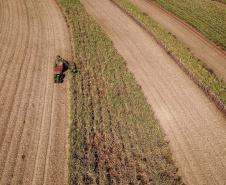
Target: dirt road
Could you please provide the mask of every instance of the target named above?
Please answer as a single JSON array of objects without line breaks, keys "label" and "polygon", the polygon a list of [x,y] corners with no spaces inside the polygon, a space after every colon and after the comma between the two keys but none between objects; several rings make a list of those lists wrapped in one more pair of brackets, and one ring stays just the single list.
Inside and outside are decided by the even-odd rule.
[{"label": "dirt road", "polygon": [[67,180],[67,147],[68,111],[68,93],[67,78],[63,84],[53,84],[53,65],[56,55],[60,55],[67,60],[71,60],[71,51],[69,33],[62,13],[55,0],[1,0],[0,3],[0,103],[0,184],[57,184],[66,184]]},{"label": "dirt road", "polygon": [[117,49],[127,62],[127,66],[132,72],[140,85],[149,102],[153,108],[158,119],[167,136],[173,153],[174,158],[185,183],[190,184],[226,184],[226,120],[211,101],[205,95],[177,65],[154,40],[141,28],[125,14],[115,6],[108,0],[81,0],[82,3],[90,14],[94,17],[109,36]]},{"label": "dirt road", "polygon": [[193,28],[189,25],[166,10],[160,7],[152,1],[148,0],[127,0],[130,2],[141,10],[146,13],[158,24],[171,33],[176,36],[177,39],[187,47],[189,47],[191,52],[196,56],[203,62],[207,64],[208,67],[214,70],[215,74],[221,78],[226,82],[226,52],[221,50],[220,48],[214,45],[214,44],[199,33]]}]

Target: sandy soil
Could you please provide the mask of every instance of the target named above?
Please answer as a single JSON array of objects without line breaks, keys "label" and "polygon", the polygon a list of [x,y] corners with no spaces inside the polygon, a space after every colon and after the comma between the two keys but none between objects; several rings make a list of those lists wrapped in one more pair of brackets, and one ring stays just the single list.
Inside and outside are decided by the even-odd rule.
[{"label": "sandy soil", "polygon": [[69,32],[62,13],[55,0],[47,0],[43,1],[39,0],[1,0],[0,3],[0,103],[0,185],[9,184],[66,184],[67,180],[67,146],[68,118],[69,112],[67,79],[61,84],[53,84],[53,67],[55,56],[59,54],[67,60],[71,60],[71,52]]},{"label": "sandy soil", "polygon": [[226,82],[226,52],[222,50],[195,30],[194,28],[166,10],[162,8],[152,1],[148,0],[127,0],[132,3],[141,10],[146,13],[158,24],[171,33],[176,36],[177,39],[187,47],[190,48],[190,51],[210,68],[221,78]]},{"label": "sandy soil", "polygon": [[128,67],[134,75],[137,81],[142,87],[143,91],[154,110],[156,115],[170,142],[170,146],[172,150],[174,160],[175,160],[183,179],[186,184],[226,184],[226,120],[211,101],[205,95],[165,52],[154,40],[154,39],[141,28],[125,14],[115,6],[108,0],[82,0],[82,2],[88,12],[94,17],[109,36],[117,49],[126,61]]}]

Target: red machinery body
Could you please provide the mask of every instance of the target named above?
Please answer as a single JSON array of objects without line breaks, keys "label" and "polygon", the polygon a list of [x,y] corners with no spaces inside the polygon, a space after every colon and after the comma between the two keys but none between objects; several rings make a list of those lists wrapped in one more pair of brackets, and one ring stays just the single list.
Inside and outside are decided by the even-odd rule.
[{"label": "red machinery body", "polygon": [[55,61],[54,70],[55,71],[54,78],[54,82],[57,83],[62,83],[63,81],[63,79],[65,75],[63,74],[62,73],[64,69],[65,66],[66,70],[69,69],[69,71],[75,73],[76,71],[76,67],[75,63],[70,64],[70,62],[69,64],[66,60],[62,59],[58,54],[57,57]]},{"label": "red machinery body", "polygon": [[54,78],[54,82],[57,83],[62,83],[63,81],[63,77],[62,73],[63,69],[63,62],[58,60],[55,61],[54,70],[55,71]]},{"label": "red machinery body", "polygon": [[55,62],[54,71],[58,74],[62,73],[63,67],[63,62],[57,61]]}]

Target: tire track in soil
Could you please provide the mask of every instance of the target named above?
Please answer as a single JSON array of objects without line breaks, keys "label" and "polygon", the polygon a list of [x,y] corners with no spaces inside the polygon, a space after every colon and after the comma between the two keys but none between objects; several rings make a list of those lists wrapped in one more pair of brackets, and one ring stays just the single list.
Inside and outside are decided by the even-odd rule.
[{"label": "tire track in soil", "polygon": [[[25,126],[26,125],[25,120],[27,112],[27,104],[29,103],[30,99],[30,93],[34,78],[33,79],[32,74],[34,71],[33,67],[34,69],[33,63],[23,63],[23,68],[22,66],[21,74],[26,74],[28,70],[33,72],[31,73],[30,73],[26,76],[23,79],[23,76],[18,87],[21,88],[20,92],[27,92],[25,93],[21,93],[21,97],[18,97],[20,100],[18,112],[16,116],[16,123],[20,123],[16,125],[15,124],[15,128],[11,136],[11,143],[7,147],[6,152],[8,149],[7,159],[6,157],[5,163],[3,177],[3,181],[9,181],[8,183],[10,183],[9,179],[8,176],[13,176],[13,172],[17,161],[18,152],[21,141],[21,137]],[[33,47],[29,44],[32,44],[32,37],[29,35],[33,35],[32,33],[34,29],[33,30],[30,26],[30,22],[28,14],[26,13],[27,20],[24,21],[28,23],[27,25],[27,29],[25,30],[29,30],[27,34],[24,35],[27,35],[27,40],[26,44],[27,46],[24,51],[27,53],[31,53],[28,49]],[[30,55],[26,55],[24,58],[24,61],[30,61]],[[25,10],[27,10],[27,7],[25,3]],[[5,180],[4,177],[8,177]],[[20,84],[23,84],[23,86],[21,85]],[[23,11],[26,12],[28,11]],[[10,137],[9,135],[8,138]]]},{"label": "tire track in soil", "polygon": [[[8,104],[9,107],[5,109],[4,115],[2,115],[3,113],[3,106],[7,98],[8,98],[8,101],[10,101],[10,94],[7,94],[7,97],[5,92],[11,93],[15,92],[11,89],[10,90],[11,85],[6,85],[11,83],[10,82],[10,81],[15,80],[12,75],[13,74],[15,73],[16,69],[17,68],[12,68],[13,63],[11,66],[8,61],[9,61],[13,58],[14,54],[16,51],[16,42],[18,41],[19,37],[15,38],[17,34],[17,32],[16,31],[14,37],[9,41],[10,43],[14,41],[13,45],[8,47],[14,48],[11,50],[13,51],[8,50],[8,48],[3,46],[1,48],[3,47],[3,51],[0,56],[0,57],[4,56],[1,59],[1,61],[5,61],[2,66],[0,75],[4,75],[4,76],[0,76],[1,77],[0,79],[4,79],[4,77],[5,76],[8,75],[9,70],[11,72],[12,80],[11,77],[5,78],[8,80],[5,80],[0,83],[1,87],[0,96],[0,121],[2,124],[1,123],[0,136],[0,146],[1,146],[5,132],[5,128],[8,120],[5,120],[8,118],[3,117],[9,115],[11,112],[11,104]],[[17,21],[11,23],[15,25],[15,28],[17,24],[15,23],[18,23],[18,30],[19,28],[20,23],[18,19],[12,19]],[[9,52],[12,53],[7,59],[7,55]],[[8,38],[3,36],[5,39],[3,40],[9,40]],[[6,69],[4,68],[8,65],[9,65],[8,69]],[[6,89],[7,90],[2,89],[2,85],[4,89],[5,87]],[[5,75],[4,71],[5,72],[6,70],[7,74]],[[8,26],[4,26],[2,27],[6,27]],[[10,31],[8,34],[10,35]],[[16,5],[18,4],[16,3],[15,3]],[[17,10],[14,11],[17,12]],[[18,10],[18,5],[17,8]],[[10,12],[12,11],[7,11]],[[9,16],[12,17],[14,16]],[[5,55],[3,54],[6,53]],[[5,53],[4,51],[5,49]]]},{"label": "tire track in soil", "polygon": [[224,176],[226,172],[226,143],[226,121],[222,114],[217,110],[215,106],[195,84],[191,80],[150,36],[126,15],[109,1],[85,0],[81,0],[86,9],[98,22],[109,36],[117,49],[127,62],[127,66],[133,73],[135,77],[142,87],[144,93],[148,99],[148,101],[152,106],[159,121],[167,136],[172,150],[174,159],[179,168],[184,181],[188,184],[224,184],[226,180]]},{"label": "tire track in soil", "polygon": [[[13,134],[13,132],[11,131],[9,131],[9,134]],[[22,99],[20,97],[22,96],[20,95],[18,99]],[[25,83],[23,82],[22,84],[26,84],[26,81]],[[26,51],[22,51],[25,53],[26,53]],[[12,142],[14,145],[15,140],[14,142]],[[28,30],[30,29],[26,29],[24,30]],[[28,64],[23,65],[26,66]],[[14,159],[13,157],[12,162]],[[8,150],[8,148],[5,149]],[[22,81],[21,79],[20,82]],[[19,125],[18,123],[17,126]],[[24,68],[26,68],[25,66]],[[20,12],[21,12],[21,11],[20,10]],[[26,11],[25,10],[25,12],[26,12]],[[26,41],[26,40],[25,39],[25,41]],[[18,96],[17,95],[17,97],[18,97]],[[19,109],[18,108],[18,110],[19,110]],[[15,130],[15,129],[14,128],[14,130]],[[17,129],[16,128],[16,130],[17,130]],[[8,131],[8,130],[7,129],[7,131]],[[11,135],[11,137],[12,137],[12,136]],[[12,153],[11,152],[11,154],[12,154]],[[8,166],[9,166],[9,165],[8,164]]]},{"label": "tire track in soil", "polygon": [[2,13],[0,19],[0,24],[4,29],[0,33],[3,43],[1,47],[0,57],[5,59],[0,71],[0,75],[5,74],[1,81],[0,96],[0,129],[1,135],[0,142],[0,184],[32,184],[32,180],[36,184],[66,184],[67,180],[66,166],[67,160],[67,149],[68,107],[67,77],[63,84],[53,84],[53,67],[55,56],[59,54],[68,61],[72,60],[69,32],[62,13],[55,0],[48,0],[44,2],[32,0],[33,1],[18,0],[15,2],[11,0],[0,2],[4,4]]},{"label": "tire track in soil", "polygon": [[[44,86],[36,93],[41,95],[36,99],[40,101],[40,103],[35,102],[34,104],[38,104],[38,107],[36,107],[36,113],[38,113],[38,115],[34,118],[33,119],[39,123],[33,126],[36,132],[33,132],[32,135],[33,136],[29,146],[30,146],[28,153],[27,162],[24,168],[25,168],[23,176],[24,181],[24,184],[31,184],[35,171],[34,171],[36,159],[37,154],[38,144],[42,122],[42,116],[44,108],[44,100],[46,88],[46,86]],[[43,31],[43,32],[40,30],[46,30],[48,27],[48,23],[45,16],[45,18],[44,18],[37,16],[40,12],[40,14],[44,14],[42,3],[40,6],[38,2],[36,5],[34,1],[33,3],[33,7],[38,7],[39,12],[36,12],[36,17],[39,19],[36,27],[38,28],[40,27],[37,38],[40,38],[38,42],[38,46],[41,46],[37,53],[40,55],[40,52],[44,57],[48,54],[47,45],[45,45],[45,40],[49,40],[48,37],[48,31],[47,33]],[[35,75],[38,77],[35,79],[42,77],[40,82],[38,83],[45,83],[47,74],[46,73],[46,61],[45,63],[46,58],[40,62],[39,70],[40,69],[39,74]],[[41,58],[40,56],[38,57]],[[31,118],[32,119],[32,115]]]},{"label": "tire track in soil", "polygon": [[[49,98],[53,96],[53,91],[48,92],[48,88],[45,89],[45,94],[43,107],[42,122],[41,127],[41,131],[39,136],[38,145],[38,151],[37,151],[34,174],[32,182],[32,184],[41,184],[41,182],[44,182],[45,167],[47,154],[48,148],[48,141],[49,137],[48,132],[49,134],[51,124],[52,108],[53,104],[52,103],[53,99],[51,98]],[[48,17],[47,15],[47,21],[46,19],[48,31],[48,39],[46,40],[53,40],[54,34],[52,36],[52,34],[50,35],[51,32],[49,28],[51,28],[50,23],[51,20],[48,20],[49,15]],[[51,66],[47,66],[46,73],[45,72],[47,86],[49,86],[51,82],[49,81],[48,74],[52,74],[50,73],[52,72],[49,73],[49,67]],[[51,53],[49,46],[47,50],[48,51],[48,55],[50,51]],[[45,5],[43,4],[42,8],[45,8]],[[53,48],[55,48],[55,41],[54,44],[52,43],[54,45]],[[47,117],[48,114],[51,117]],[[45,105],[49,104],[49,106],[47,106]],[[46,122],[50,124],[45,124]],[[46,57],[49,58],[49,57],[50,56]]]},{"label": "tire track in soil", "polygon": [[[10,114],[6,116],[8,116],[8,128],[13,125],[16,121],[18,117],[19,113],[19,109],[18,108],[21,104],[22,101],[21,100],[22,93],[26,83],[22,83],[23,80],[27,79],[20,75],[23,73],[24,70],[25,74],[27,70],[26,69],[28,68],[23,67],[23,63],[25,67],[27,65],[25,60],[23,59],[26,57],[22,56],[22,61],[24,61],[20,63],[20,67],[17,69],[19,78],[15,80],[17,80],[18,85],[16,89],[13,93],[11,97],[10,96],[11,100],[15,102],[15,106],[13,107],[14,111],[9,110],[10,112]],[[11,164],[6,167],[10,168],[13,163],[13,160],[9,160],[12,159],[7,155],[9,150],[8,150],[12,142],[14,147],[15,145],[13,144],[15,144],[17,140],[14,142],[13,143],[11,139],[8,139],[13,137],[15,132],[19,133],[18,132],[18,131],[21,126],[21,124],[18,124],[11,130],[14,130],[10,132],[9,133],[7,129],[3,139],[3,145],[1,146],[2,150],[0,152],[1,156],[3,156],[0,160],[1,172],[3,169],[6,173],[8,171],[4,170],[5,166],[5,162],[7,159],[10,163]],[[26,42],[20,49],[20,52],[19,51],[17,52],[20,53],[21,51],[25,50],[26,52],[27,44]],[[24,34],[21,34],[21,40],[25,40]],[[12,97],[13,95],[14,97],[14,93],[17,93],[18,97],[17,95],[13,100]],[[17,49],[19,44],[16,44],[16,46],[15,51]],[[27,27],[29,28],[28,24],[27,26],[26,24],[25,28]],[[7,92],[4,92],[4,94],[7,94]],[[31,32],[28,32],[28,36],[30,33]],[[3,111],[2,113],[4,114],[5,112]],[[25,21],[27,20],[24,17]],[[4,141],[8,141],[9,142],[4,142]],[[13,153],[9,153],[9,155],[11,154]],[[17,121],[20,123],[19,120]],[[13,79],[12,82],[14,82]],[[14,85],[10,86],[13,87],[13,86]],[[29,30],[31,29],[26,29]],[[20,39],[20,34],[19,37]],[[12,118],[14,119],[9,119]]]},{"label": "tire track in soil", "polygon": [[[21,164],[17,164],[17,165],[14,169],[14,173],[17,178],[14,178],[13,181],[15,183],[19,181],[19,179],[22,179],[24,171],[24,169],[26,164],[26,160],[21,160],[21,161],[17,159],[20,163]],[[18,158],[21,156],[27,156],[27,150],[26,151],[25,149],[26,147],[22,147],[28,143],[29,143],[29,137],[23,137],[21,140],[20,149],[23,148],[23,149],[19,151]],[[37,53],[33,53],[32,61],[33,60],[37,57]],[[36,91],[35,90],[36,85],[34,85],[35,83],[35,81],[33,81],[33,87],[32,92]],[[31,128],[27,129],[26,129],[24,133],[23,131],[23,134],[27,133]],[[38,63],[35,63],[35,68],[37,71],[38,65]],[[32,9],[36,10],[35,7],[37,6],[33,5]],[[26,116],[26,120],[28,116],[29,117],[30,114],[27,114]],[[38,12],[36,12],[36,17],[38,14]],[[29,121],[26,121],[26,123],[29,123]],[[29,146],[27,146],[27,148],[28,150],[29,148]],[[33,24],[34,25],[35,25],[34,21]],[[31,35],[35,35],[37,34],[33,34]],[[37,45],[37,49],[38,51],[38,47]],[[36,78],[34,77],[34,79],[38,79]],[[36,31],[36,29],[33,30]],[[30,102],[29,103],[30,105]]]},{"label": "tire track in soil", "polygon": [[[4,21],[9,22],[9,17],[6,16],[6,12],[9,11],[4,2],[5,1],[1,1],[0,4],[0,20],[6,20]],[[0,40],[1,38],[0,47],[0,51],[2,54],[2,47],[3,47],[5,42],[5,38],[4,36],[8,28],[9,27],[4,27],[3,21],[1,21],[0,24]],[[0,65],[2,66],[4,63],[2,59],[4,59],[4,57],[2,56],[0,56]]]},{"label": "tire track in soil", "polygon": [[[1,51],[4,49],[2,49],[4,45],[6,39],[7,38],[3,36],[6,34],[6,33],[8,29],[8,27],[5,27],[3,23],[3,21],[1,21],[0,24],[1,25],[0,28],[0,40],[1,38],[0,47],[1,45],[0,50],[0,52],[4,53]],[[1,20],[5,20],[5,22],[9,22],[9,18],[12,16],[6,16],[7,13],[5,12],[9,12],[9,10],[5,3],[3,2],[5,1],[1,1],[0,3],[1,13],[2,14],[0,18]],[[1,61],[1,67],[4,63],[4,60],[1,59],[5,59],[4,58],[1,54],[0,58],[1,57],[0,63]]]}]

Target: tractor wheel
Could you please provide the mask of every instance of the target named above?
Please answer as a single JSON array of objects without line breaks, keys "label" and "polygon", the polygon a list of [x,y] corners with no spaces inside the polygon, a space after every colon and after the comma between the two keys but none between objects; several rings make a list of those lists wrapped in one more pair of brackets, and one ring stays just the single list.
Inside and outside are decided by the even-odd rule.
[{"label": "tractor wheel", "polygon": [[59,80],[59,83],[63,83],[63,77],[62,74]]},{"label": "tractor wheel", "polygon": [[54,74],[54,83],[56,83],[56,74]]}]

